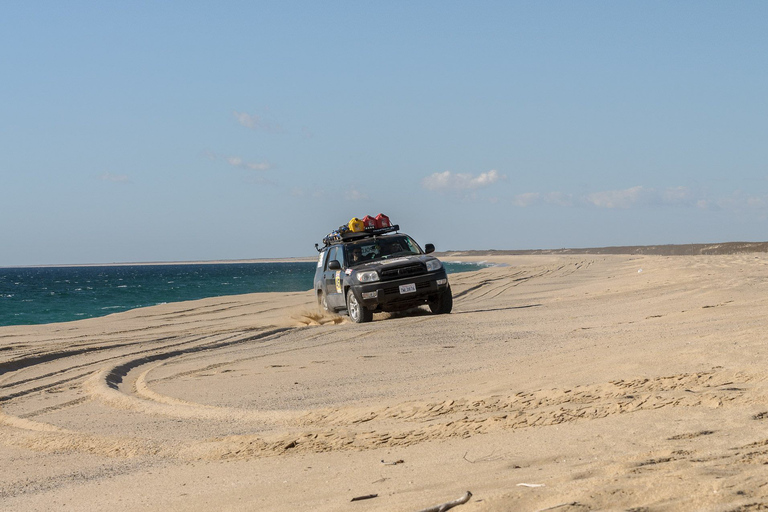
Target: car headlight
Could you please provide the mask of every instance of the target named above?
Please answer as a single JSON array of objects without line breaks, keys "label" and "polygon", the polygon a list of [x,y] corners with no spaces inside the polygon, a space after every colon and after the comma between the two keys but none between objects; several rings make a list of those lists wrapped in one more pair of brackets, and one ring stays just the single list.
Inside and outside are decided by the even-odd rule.
[{"label": "car headlight", "polygon": [[356,277],[359,282],[363,283],[367,283],[379,281],[379,274],[375,271],[365,271],[356,273]]},{"label": "car headlight", "polygon": [[427,271],[430,272],[438,270],[442,268],[442,265],[440,261],[436,259],[432,260],[430,260],[426,262]]}]

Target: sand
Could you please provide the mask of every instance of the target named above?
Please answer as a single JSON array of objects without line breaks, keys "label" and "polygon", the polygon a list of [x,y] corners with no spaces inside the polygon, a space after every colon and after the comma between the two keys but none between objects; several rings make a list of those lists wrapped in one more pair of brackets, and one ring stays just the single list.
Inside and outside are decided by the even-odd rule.
[{"label": "sand", "polygon": [[0,329],[0,510],[223,510],[416,511],[474,493],[457,511],[709,510],[744,511],[768,509],[768,351],[767,347],[768,255],[761,253],[710,256],[588,255],[482,256],[510,265],[450,276],[455,298],[453,314],[434,317],[425,310],[403,315],[376,314],[373,323],[356,325],[343,318],[317,314],[311,292],[244,295],[164,305],[70,323]]}]

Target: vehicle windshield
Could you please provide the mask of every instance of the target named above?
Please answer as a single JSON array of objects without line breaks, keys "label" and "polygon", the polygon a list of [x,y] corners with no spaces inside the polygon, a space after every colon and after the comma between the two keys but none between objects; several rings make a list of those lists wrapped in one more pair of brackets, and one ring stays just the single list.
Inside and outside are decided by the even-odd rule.
[{"label": "vehicle windshield", "polygon": [[397,235],[395,236],[390,236],[367,239],[347,245],[346,250],[347,261],[349,266],[353,266],[372,261],[388,259],[405,256],[423,254],[418,245],[409,237],[405,235]]}]

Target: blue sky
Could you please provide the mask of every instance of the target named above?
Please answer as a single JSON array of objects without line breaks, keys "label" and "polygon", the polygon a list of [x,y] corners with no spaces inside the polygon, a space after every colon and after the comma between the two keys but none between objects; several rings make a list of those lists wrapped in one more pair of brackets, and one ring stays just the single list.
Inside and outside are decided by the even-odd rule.
[{"label": "blue sky", "polygon": [[383,212],[421,243],[433,242],[439,250],[552,248],[767,240],[768,194],[768,2],[600,2],[596,1],[464,2],[48,2],[4,2],[0,22],[0,192],[0,266],[44,264],[233,259],[313,255],[313,244],[350,217]]}]

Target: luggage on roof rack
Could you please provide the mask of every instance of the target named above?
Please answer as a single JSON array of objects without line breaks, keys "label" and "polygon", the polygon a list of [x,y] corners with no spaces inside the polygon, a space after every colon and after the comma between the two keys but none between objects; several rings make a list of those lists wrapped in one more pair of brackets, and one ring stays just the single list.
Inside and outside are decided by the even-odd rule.
[{"label": "luggage on roof rack", "polygon": [[394,232],[399,231],[399,224],[382,228],[366,229],[365,231],[355,232],[351,231],[343,226],[339,229],[332,232],[323,238],[323,245],[328,246],[337,243],[381,235]]},{"label": "luggage on roof rack", "polygon": [[376,224],[376,220],[375,218],[370,216],[371,215],[367,215],[362,219],[364,226],[365,230],[369,230],[377,228]]},{"label": "luggage on roof rack", "polygon": [[376,216],[374,220],[375,222],[375,226],[378,228],[383,228],[390,227],[391,223],[389,217],[381,213]]},{"label": "luggage on roof rack", "polygon": [[366,229],[363,221],[356,217],[353,217],[347,225],[349,231],[354,232],[362,232]]}]

